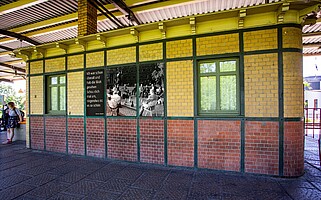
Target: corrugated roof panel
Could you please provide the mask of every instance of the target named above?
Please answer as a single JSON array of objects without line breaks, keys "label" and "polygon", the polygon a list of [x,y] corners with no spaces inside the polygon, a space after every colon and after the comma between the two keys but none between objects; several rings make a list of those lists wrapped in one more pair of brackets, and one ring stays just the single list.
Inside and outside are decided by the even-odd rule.
[{"label": "corrugated roof panel", "polygon": [[304,48],[303,50],[303,54],[316,54],[321,53],[321,49],[317,48]]},{"label": "corrugated roof panel", "polygon": [[[265,4],[265,0],[241,0],[237,1],[233,0],[224,0],[226,1],[218,0],[200,0],[198,1],[193,1],[185,3],[174,5],[163,7],[158,9],[154,9],[138,12],[135,14],[141,19],[143,23],[149,23],[163,20],[176,18],[200,14],[215,12],[225,10],[229,10],[239,8],[252,6],[256,5]],[[282,0],[269,1],[272,2],[277,2]]]},{"label": "corrugated roof panel", "polygon": [[[143,24],[188,16],[219,11],[251,6],[261,4],[265,4],[265,0],[224,0],[226,1],[218,0],[198,0],[159,8],[138,12],[136,14]],[[14,26],[22,21],[22,23],[31,23],[35,20],[42,20],[46,17],[51,17],[71,13],[77,11],[77,0],[62,0],[58,2],[53,0],[49,0],[44,3],[41,3],[19,10],[19,13],[14,12],[6,14],[7,24],[6,26]],[[77,37],[77,27],[73,27],[69,29],[60,30],[56,32],[48,33],[32,37],[32,38],[41,43],[45,43]],[[97,28],[98,32],[106,31],[119,28],[108,19],[97,22]],[[124,15],[117,18],[124,24],[128,26],[132,25]],[[269,0],[269,2],[277,2],[282,0]],[[8,18],[9,14],[11,14],[12,18]],[[15,45],[15,41],[13,43],[9,45]]]},{"label": "corrugated roof panel", "polygon": [[60,0],[59,3],[54,0],[50,0],[28,7],[21,9],[8,13],[1,15],[0,16],[1,25],[0,26],[1,29],[8,29],[28,24],[33,23],[52,18],[72,13],[77,11],[77,7],[78,5],[77,0]]},{"label": "corrugated roof panel", "polygon": [[22,41],[22,42],[18,40],[13,40],[15,41],[3,42],[1,45],[14,49],[15,49],[23,47],[31,46],[32,45],[24,41]]},{"label": "corrugated roof panel", "polygon": [[78,29],[77,27],[71,27],[73,28],[66,29],[59,31],[57,31],[41,35],[33,37],[31,38],[39,42],[44,43],[55,42],[60,40],[69,39],[77,37]]},{"label": "corrugated roof panel", "polygon": [[317,23],[311,26],[309,25],[305,25],[302,30],[304,34],[305,33],[320,32],[321,30],[321,23]]},{"label": "corrugated roof panel", "polygon": [[317,43],[321,42],[321,36],[317,37],[307,37],[303,38],[303,44],[310,44]]}]

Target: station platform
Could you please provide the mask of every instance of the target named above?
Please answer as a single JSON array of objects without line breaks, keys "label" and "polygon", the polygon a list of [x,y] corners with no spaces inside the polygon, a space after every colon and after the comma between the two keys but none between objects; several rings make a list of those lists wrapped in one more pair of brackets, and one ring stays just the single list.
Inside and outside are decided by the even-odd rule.
[{"label": "station platform", "polygon": [[[321,168],[316,163],[310,162],[316,159],[313,148],[309,148],[306,152],[308,159],[305,163],[305,174],[297,178],[277,178],[265,176],[208,170],[196,170],[184,168],[169,167],[147,164],[142,164],[67,155],[25,149],[25,141],[16,141],[10,145],[0,144],[0,199],[71,199],[155,199],[185,199],[189,200],[196,199],[267,199],[293,199],[302,200],[321,199]],[[316,139],[308,138],[307,144],[311,146]],[[5,135],[2,131],[1,136],[2,142]]]}]

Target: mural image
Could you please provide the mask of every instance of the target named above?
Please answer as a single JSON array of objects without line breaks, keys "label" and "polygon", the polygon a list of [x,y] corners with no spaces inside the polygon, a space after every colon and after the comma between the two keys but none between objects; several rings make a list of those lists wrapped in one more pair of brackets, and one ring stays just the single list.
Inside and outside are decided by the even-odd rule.
[{"label": "mural image", "polygon": [[144,64],[140,65],[139,72],[139,116],[164,116],[164,92],[165,94],[164,87],[164,63],[154,63],[150,64]]},{"label": "mural image", "polygon": [[135,64],[130,66],[125,66],[113,68],[108,68],[106,75],[107,91],[106,110],[107,116],[136,116],[136,93],[137,89],[136,82],[137,79],[136,74],[136,68]]}]

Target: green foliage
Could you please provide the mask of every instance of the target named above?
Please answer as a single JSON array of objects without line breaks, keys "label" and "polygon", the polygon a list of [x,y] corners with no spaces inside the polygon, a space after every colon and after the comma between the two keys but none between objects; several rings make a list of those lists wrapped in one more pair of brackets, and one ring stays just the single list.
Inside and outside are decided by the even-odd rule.
[{"label": "green foliage", "polygon": [[312,90],[313,89],[310,84],[310,83],[304,80],[303,83],[305,90]]},{"label": "green foliage", "polygon": [[25,104],[26,98],[25,94],[19,95],[16,92],[11,85],[0,84],[0,94],[4,95],[5,96],[5,100],[6,102],[10,102],[11,101],[15,103],[16,107],[22,110],[25,110]]}]

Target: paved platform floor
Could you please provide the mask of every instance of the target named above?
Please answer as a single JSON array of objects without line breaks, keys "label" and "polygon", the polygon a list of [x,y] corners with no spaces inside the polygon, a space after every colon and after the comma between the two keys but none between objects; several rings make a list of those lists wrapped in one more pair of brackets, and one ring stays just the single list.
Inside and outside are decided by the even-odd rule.
[{"label": "paved platform floor", "polygon": [[199,170],[172,168],[146,164],[138,164],[123,162],[71,156],[26,149],[22,141],[17,141],[11,145],[0,145],[0,200],[15,199],[19,200],[67,199],[73,200],[82,199],[86,200],[113,199],[128,199],[132,200],[155,199],[184,199],[188,200],[197,199],[224,199],[249,200],[254,199],[289,200],[293,199],[302,200],[321,200],[321,169],[308,162],[305,163],[305,173],[303,177],[287,179],[236,173],[207,170]]}]

